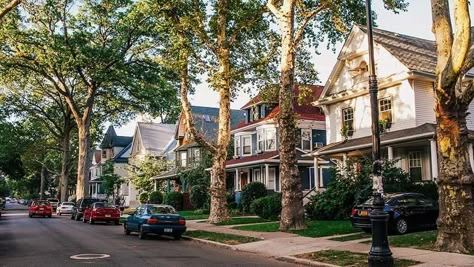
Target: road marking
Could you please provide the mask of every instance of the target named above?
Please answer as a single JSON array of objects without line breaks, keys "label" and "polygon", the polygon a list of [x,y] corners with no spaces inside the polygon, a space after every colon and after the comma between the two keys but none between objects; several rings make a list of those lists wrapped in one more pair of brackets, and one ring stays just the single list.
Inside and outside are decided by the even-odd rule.
[{"label": "road marking", "polygon": [[76,255],[70,256],[71,259],[82,260],[100,259],[107,258],[111,256],[107,254],[80,254]]},{"label": "road marking", "polygon": [[10,216],[26,216],[29,214],[25,213],[4,213],[1,215],[6,217]]}]

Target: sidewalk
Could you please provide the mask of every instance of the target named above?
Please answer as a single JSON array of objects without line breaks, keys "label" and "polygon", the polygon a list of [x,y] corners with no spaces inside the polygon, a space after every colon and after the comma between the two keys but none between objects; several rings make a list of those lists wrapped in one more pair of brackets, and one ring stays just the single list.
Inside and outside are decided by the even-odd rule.
[{"label": "sidewalk", "polygon": [[[357,243],[362,240],[347,241],[343,242],[327,240],[335,236],[329,237],[315,238],[305,237],[290,233],[278,232],[258,232],[230,229],[236,225],[228,226],[216,226],[208,223],[188,221],[187,225],[189,230],[202,230],[212,232],[226,233],[258,238],[263,239],[261,241],[231,246],[232,249],[259,254],[264,256],[277,258],[284,260],[295,260],[294,255],[330,249],[363,253],[368,253],[370,248],[370,244]],[[416,266],[474,266],[474,256],[453,253],[439,252],[418,249],[397,247],[390,247],[394,258],[414,260],[424,263]],[[301,263],[305,261],[298,261]]]}]

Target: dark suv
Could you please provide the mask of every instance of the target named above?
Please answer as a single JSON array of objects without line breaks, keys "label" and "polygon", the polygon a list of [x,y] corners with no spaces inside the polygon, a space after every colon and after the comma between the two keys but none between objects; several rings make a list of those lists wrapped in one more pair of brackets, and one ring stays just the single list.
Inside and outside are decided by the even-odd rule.
[{"label": "dark suv", "polygon": [[81,220],[83,215],[84,210],[91,205],[96,202],[100,202],[102,201],[101,199],[93,198],[89,198],[85,197],[87,198],[82,198],[77,201],[75,206],[72,211],[71,215],[71,219],[75,219],[77,221]]}]

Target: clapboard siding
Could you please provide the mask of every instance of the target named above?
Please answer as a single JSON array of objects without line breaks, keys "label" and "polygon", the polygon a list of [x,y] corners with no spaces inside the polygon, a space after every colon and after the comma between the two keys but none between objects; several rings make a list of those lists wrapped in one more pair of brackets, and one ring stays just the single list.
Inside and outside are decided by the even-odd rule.
[{"label": "clapboard siding", "polygon": [[474,130],[474,101],[470,103],[468,111],[470,114],[466,117],[467,125],[468,129],[473,130]]},{"label": "clapboard siding", "polygon": [[431,82],[415,80],[414,84],[415,97],[416,127],[425,123],[435,123],[434,102],[433,87],[433,83]]}]

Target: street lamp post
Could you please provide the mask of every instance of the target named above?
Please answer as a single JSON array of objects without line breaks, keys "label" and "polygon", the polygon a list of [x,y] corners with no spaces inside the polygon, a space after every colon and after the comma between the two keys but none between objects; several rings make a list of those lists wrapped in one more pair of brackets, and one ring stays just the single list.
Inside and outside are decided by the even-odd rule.
[{"label": "street lamp post", "polygon": [[389,247],[387,235],[387,225],[389,215],[384,210],[383,187],[381,171],[382,167],[380,157],[380,141],[379,118],[378,104],[377,91],[378,93],[377,78],[375,73],[374,50],[373,45],[372,22],[371,0],[366,0],[367,29],[369,58],[369,90],[371,107],[372,129],[372,151],[373,167],[372,171],[373,187],[373,209],[370,216],[372,227],[372,243],[368,258],[368,262],[369,266],[393,266],[393,258]]}]

